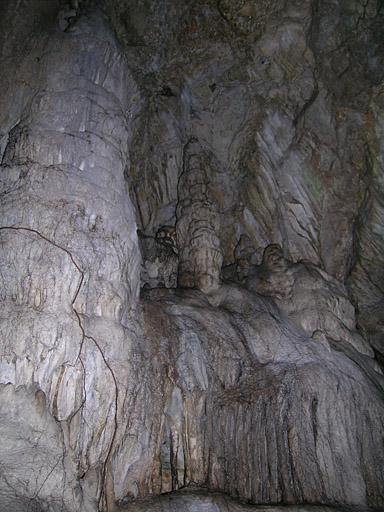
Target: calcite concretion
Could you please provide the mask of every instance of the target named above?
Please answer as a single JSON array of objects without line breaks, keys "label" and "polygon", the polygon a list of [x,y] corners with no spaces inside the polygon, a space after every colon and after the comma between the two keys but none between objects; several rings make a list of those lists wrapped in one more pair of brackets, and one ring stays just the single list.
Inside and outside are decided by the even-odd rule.
[{"label": "calcite concretion", "polygon": [[209,176],[212,172],[210,168],[212,164],[210,156],[200,146],[197,140],[191,140],[185,148],[183,170],[180,176],[178,188],[178,201],[176,230],[177,236],[177,243],[180,250],[179,256],[178,283],[180,287],[196,288],[206,293],[217,290],[219,284],[223,258],[219,239],[220,218],[218,210],[211,188]]},{"label": "calcite concretion", "polygon": [[[124,170],[130,134],[125,114],[135,93],[125,59],[101,15],[80,18],[70,33],[57,28],[48,36],[46,52],[42,55],[39,66],[40,73],[34,96],[22,106],[19,119],[7,136],[1,167],[1,262],[2,268],[1,381],[5,385],[3,407],[26,411],[18,434],[20,454],[26,442],[28,456],[36,459],[35,466],[19,458],[17,466],[9,457],[2,457],[5,490],[0,499],[2,510],[23,510],[16,497],[57,510],[95,510],[98,501],[105,501],[106,485],[106,464],[109,464],[118,421],[124,421],[122,406],[127,385],[117,381],[117,366],[125,380],[130,373],[131,337],[124,325],[138,298],[140,260],[133,209],[125,193]],[[14,419],[3,422],[3,449],[8,450],[6,439],[14,437]],[[40,414],[33,398],[28,404],[26,397],[32,388],[44,398]],[[26,434],[29,416],[30,426],[36,437],[33,443]]]},{"label": "calcite concretion", "polygon": [[383,9],[380,1],[250,0],[98,0],[11,2],[0,2],[0,75],[0,512],[93,512],[140,511],[241,512],[248,510],[278,512],[378,511],[384,509],[383,243]]}]

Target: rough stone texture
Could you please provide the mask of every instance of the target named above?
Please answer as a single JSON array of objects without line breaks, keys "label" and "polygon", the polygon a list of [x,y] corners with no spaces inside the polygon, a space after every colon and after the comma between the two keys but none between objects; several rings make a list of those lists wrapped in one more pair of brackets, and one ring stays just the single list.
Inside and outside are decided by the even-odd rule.
[{"label": "rough stone texture", "polygon": [[350,342],[358,352],[373,357],[374,353],[368,342],[356,332],[355,310],[348,298],[345,287],[335,279],[320,269],[309,263],[302,262],[294,264],[284,258],[280,245],[272,244],[265,249],[262,264],[249,273],[246,279],[246,286],[250,290],[273,298],[279,307],[292,321],[298,325],[310,336],[319,331],[324,332],[334,340]]},{"label": "rough stone texture", "polygon": [[1,385],[0,392],[1,407],[0,418],[0,434],[3,441],[1,451],[1,473],[0,510],[12,512],[48,510],[52,506],[58,510],[63,503],[72,503],[78,500],[79,487],[73,462],[66,458],[62,448],[63,433],[48,410],[46,397],[43,391],[36,386],[34,391],[31,385],[28,390],[21,386],[15,389],[13,384]]},{"label": "rough stone texture", "polygon": [[[8,71],[0,74],[0,302],[0,511],[57,512],[133,510],[188,511],[268,510],[325,511],[327,506],[363,511],[384,508],[383,291],[383,106],[383,4],[377,0],[214,1],[94,0],[0,2],[0,67]],[[185,487],[204,491],[181,492]]]},{"label": "rough stone texture", "polygon": [[[241,503],[219,493],[207,492],[199,490],[193,490],[191,491],[174,493],[149,500],[145,500],[134,503],[128,503],[122,508],[130,512],[149,512],[153,511],[158,512],[178,512],[181,510],[185,512],[196,512],[202,510],[206,512],[219,512],[223,510],[227,512],[255,512],[259,511],[272,512],[358,512],[355,508],[312,506],[308,505],[296,506],[254,506]],[[365,509],[359,508],[359,512],[364,512]]]},{"label": "rough stone texture", "polygon": [[[19,116],[10,123],[13,127],[6,136],[1,171],[2,314],[1,331],[2,347],[1,374],[3,383],[29,388],[37,386],[46,397],[48,410],[58,425],[46,441],[48,450],[60,451],[63,459],[40,486],[41,475],[45,474],[36,462],[35,471],[21,459],[18,479],[25,489],[21,496],[45,502],[50,498],[52,510],[93,510],[97,499],[105,495],[106,465],[110,460],[112,444],[116,436],[117,411],[124,399],[124,393],[119,397],[115,367],[121,367],[122,378],[126,380],[129,374],[130,335],[125,333],[124,322],[137,300],[139,281],[139,254],[133,210],[127,197],[124,176],[129,130],[126,117],[135,89],[123,56],[100,14],[79,18],[68,33],[55,28],[45,36],[47,49],[39,57],[37,77],[33,97],[19,107]],[[76,479],[85,491],[75,494],[66,486]],[[2,474],[13,472],[6,459],[2,458]],[[8,478],[6,492],[21,493]],[[16,392],[14,402],[19,410],[24,402]]]},{"label": "rough stone texture", "polygon": [[124,509],[130,512],[148,512],[152,511],[157,512],[178,512],[181,510],[185,512],[193,512],[202,510],[206,512],[219,512],[223,510],[227,512],[247,512],[245,511],[275,512],[343,512],[344,508],[332,508],[320,506],[294,506],[288,507],[268,506],[260,506],[254,507],[249,505],[241,504],[223,495],[216,493],[205,493],[202,491],[193,491],[176,493],[145,501],[132,504],[127,503]]},{"label": "rough stone texture", "polygon": [[368,146],[367,163],[367,188],[359,220],[357,261],[349,280],[353,293],[354,300],[359,305],[359,322],[370,342],[379,355],[381,362],[384,361],[384,306],[383,297],[384,292],[383,269],[383,221],[384,217],[383,198],[384,157],[382,143],[384,136],[383,112],[384,108],[382,86],[373,90],[370,110],[367,116]]},{"label": "rough stone texture", "polygon": [[206,293],[210,293],[218,288],[220,281],[220,276],[223,259],[219,238],[220,218],[218,212],[218,206],[215,201],[209,177],[215,172],[211,170],[212,165],[210,156],[204,153],[197,140],[191,140],[185,148],[184,156],[183,169],[179,179],[178,190],[178,200],[176,232],[179,252],[178,286],[188,288],[196,288]]},{"label": "rough stone texture", "polygon": [[[372,457],[370,444],[377,446],[381,435],[383,412],[379,397],[384,378],[372,369],[370,358],[361,358],[360,366],[348,360],[340,346],[336,353],[331,339],[323,341],[311,340],[288,320],[280,317],[277,307],[268,299],[259,297],[238,287],[225,286],[209,297],[212,305],[198,292],[155,290],[148,292],[146,325],[152,327],[147,335],[151,338],[156,333],[159,341],[150,360],[165,363],[168,378],[162,385],[160,380],[153,382],[154,390],[161,390],[152,421],[158,421],[159,440],[153,444],[153,458],[159,462],[158,470],[140,478],[150,481],[155,491],[169,491],[191,483],[208,486],[257,503],[273,503],[318,502],[362,504],[370,481],[381,487],[381,461]],[[370,387],[362,373],[369,373],[369,367],[378,399],[376,413],[371,399],[365,414],[363,397]],[[379,434],[376,440],[358,434],[366,428],[358,421],[365,421],[366,415],[376,424],[369,428],[371,435]],[[371,496],[369,504],[380,506],[381,498]],[[162,410],[166,414],[163,421],[159,415]],[[343,373],[339,374],[335,369],[343,367]],[[344,468],[341,474],[337,468],[339,464]]]},{"label": "rough stone texture", "polygon": [[141,286],[144,287],[154,288],[158,287],[175,288],[177,285],[178,265],[179,261],[177,256],[178,252],[176,241],[175,227],[161,227],[155,237],[145,236],[139,230],[139,237],[141,253],[143,258],[141,276]]}]

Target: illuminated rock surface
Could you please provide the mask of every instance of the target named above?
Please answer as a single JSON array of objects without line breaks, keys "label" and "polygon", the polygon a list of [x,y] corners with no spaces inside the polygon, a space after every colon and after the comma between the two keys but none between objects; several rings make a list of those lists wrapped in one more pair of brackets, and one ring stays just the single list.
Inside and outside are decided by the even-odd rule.
[{"label": "illuminated rock surface", "polygon": [[213,512],[256,510],[280,511],[382,510],[384,506],[384,410],[383,387],[384,334],[383,41],[384,13],[380,1],[245,1],[107,0],[5,2],[0,9],[0,118],[0,303],[0,512],[186,511]]}]

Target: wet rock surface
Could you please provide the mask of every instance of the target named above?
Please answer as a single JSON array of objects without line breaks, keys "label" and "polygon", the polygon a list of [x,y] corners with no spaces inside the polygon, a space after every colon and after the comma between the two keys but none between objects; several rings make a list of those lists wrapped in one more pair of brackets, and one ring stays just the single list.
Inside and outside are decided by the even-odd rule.
[{"label": "wet rock surface", "polygon": [[0,83],[0,435],[0,509],[9,512],[143,511],[272,511],[380,510],[384,507],[383,248],[383,7],[380,1],[230,1],[36,0],[29,2],[1,2],[0,15]]}]

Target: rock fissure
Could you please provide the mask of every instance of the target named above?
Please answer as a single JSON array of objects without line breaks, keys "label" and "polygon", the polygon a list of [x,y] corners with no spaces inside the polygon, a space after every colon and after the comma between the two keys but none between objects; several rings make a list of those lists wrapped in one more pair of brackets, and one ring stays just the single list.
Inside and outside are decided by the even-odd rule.
[{"label": "rock fissure", "polygon": [[[0,231],[12,230],[26,232],[30,232],[57,248],[65,252],[80,275],[80,279],[77,287],[71,302],[72,307],[78,322],[82,337],[79,351],[77,359],[80,359],[84,374],[85,380],[85,370],[81,355],[83,344],[85,339],[91,340],[96,347],[100,354],[113,379],[115,396],[114,403],[115,410],[114,417],[114,428],[113,433],[105,460],[103,463],[100,488],[100,496],[98,501],[100,510],[106,504],[103,503],[105,490],[107,465],[109,463],[118,428],[118,387],[116,378],[112,369],[105,356],[104,352],[95,338],[86,334],[82,323],[80,313],[75,307],[75,303],[79,295],[85,277],[83,272],[75,260],[71,252],[66,248],[50,239],[38,231],[32,228],[21,226],[0,226]],[[52,413],[58,423],[62,423],[57,418],[57,396],[64,370],[64,367],[62,367],[54,399],[52,405],[53,411]],[[86,391],[84,386],[84,398],[78,409],[71,414],[69,418],[69,425],[86,402]],[[39,492],[50,475],[56,469],[57,463],[48,475],[47,475],[38,492],[31,499],[33,500],[37,498]]]}]

